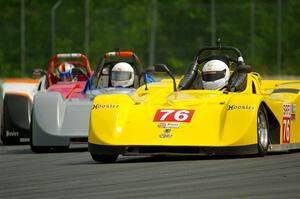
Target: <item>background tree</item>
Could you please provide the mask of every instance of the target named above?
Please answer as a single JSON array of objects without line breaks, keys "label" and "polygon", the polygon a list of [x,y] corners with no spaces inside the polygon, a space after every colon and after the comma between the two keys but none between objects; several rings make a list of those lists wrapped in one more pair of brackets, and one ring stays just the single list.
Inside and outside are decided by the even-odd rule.
[{"label": "background tree", "polygon": [[[252,0],[247,1],[235,0],[215,0],[216,38],[221,37],[223,45],[230,45],[240,48],[247,62],[253,65],[254,70],[267,75],[278,74],[277,49],[278,24],[277,20],[278,8],[277,1],[271,0],[262,1]],[[103,53],[118,48],[122,50],[132,50],[139,56],[145,65],[149,65],[149,55],[150,37],[153,19],[153,0],[89,0],[90,29],[89,44],[89,58],[94,69]],[[210,45],[212,33],[211,12],[212,0],[156,0],[156,8],[155,57],[154,63],[167,63],[177,74],[181,74],[192,61],[199,48]],[[26,70],[24,75],[21,71],[20,60],[20,0],[11,0],[9,1],[0,1],[0,76],[5,77],[30,75],[33,68],[38,67],[47,68],[51,57],[51,9],[57,1],[32,0],[25,0],[26,44]],[[62,0],[61,4],[56,11],[56,26],[55,53],[70,52],[85,52],[84,40],[85,34],[84,23],[85,13],[84,8],[85,0]],[[282,74],[295,75],[300,75],[300,48],[298,35],[300,28],[298,21],[300,17],[300,0],[283,0],[282,5]]]}]

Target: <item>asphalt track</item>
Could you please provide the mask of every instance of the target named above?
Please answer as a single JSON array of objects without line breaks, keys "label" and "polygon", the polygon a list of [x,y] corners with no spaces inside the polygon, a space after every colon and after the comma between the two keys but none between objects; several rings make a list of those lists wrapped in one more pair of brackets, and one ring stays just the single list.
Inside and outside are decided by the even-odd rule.
[{"label": "asphalt track", "polygon": [[74,144],[70,150],[63,152],[39,154],[32,153],[28,145],[6,146],[0,144],[0,198],[119,198],[300,198],[300,151],[286,154],[275,154],[262,157],[156,157],[120,157],[114,164],[102,164],[94,162],[87,151],[86,144]]}]

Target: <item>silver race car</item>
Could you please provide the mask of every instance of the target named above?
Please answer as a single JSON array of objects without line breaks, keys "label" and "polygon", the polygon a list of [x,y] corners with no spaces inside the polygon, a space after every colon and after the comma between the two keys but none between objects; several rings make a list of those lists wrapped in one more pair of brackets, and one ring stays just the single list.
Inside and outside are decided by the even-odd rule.
[{"label": "silver race car", "polygon": [[[144,82],[146,74],[143,71],[143,66],[138,57],[133,52],[107,52],[100,61],[97,68],[92,77],[90,77],[90,73],[89,64],[86,58],[84,60],[86,68],[79,67],[80,70],[73,70],[71,75],[86,77],[84,81],[58,82],[54,84],[51,80],[53,69],[60,64],[55,63],[56,59],[62,56],[58,55],[55,59],[51,61],[50,67],[48,71],[48,82],[46,92],[40,92],[34,96],[32,124],[31,148],[33,152],[46,152],[54,150],[63,150],[67,149],[72,141],[87,141],[91,103],[94,97],[98,95],[104,95],[114,93],[125,93],[130,94]],[[114,73],[113,68],[119,63],[128,64],[133,67],[132,85],[124,87],[119,86],[114,84],[114,80],[117,76],[112,74],[119,74],[118,71]],[[84,56],[79,54],[72,54],[68,57],[79,57],[84,58]],[[120,77],[121,79],[125,77],[123,73]]]}]

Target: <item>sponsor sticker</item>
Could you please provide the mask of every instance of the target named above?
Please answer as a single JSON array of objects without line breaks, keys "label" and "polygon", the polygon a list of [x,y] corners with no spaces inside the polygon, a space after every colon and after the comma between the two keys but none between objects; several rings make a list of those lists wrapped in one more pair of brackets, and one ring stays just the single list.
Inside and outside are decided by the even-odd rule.
[{"label": "sponsor sticker", "polygon": [[98,109],[115,108],[119,108],[119,105],[117,104],[93,104],[91,108],[91,110]]},{"label": "sponsor sticker", "polygon": [[296,113],[296,104],[292,104],[292,113]]},{"label": "sponsor sticker", "polygon": [[191,110],[173,109],[158,109],[156,112],[155,116],[153,121],[156,122],[190,122],[192,118],[195,111],[196,110]]},{"label": "sponsor sticker", "polygon": [[282,133],[283,138],[282,136],[282,142],[285,143],[290,143],[290,128],[291,114],[292,108],[291,104],[283,104],[283,116],[282,129],[283,135]]},{"label": "sponsor sticker", "polygon": [[296,118],[296,104],[292,104],[291,116],[291,120],[295,120]]},{"label": "sponsor sticker", "polygon": [[12,131],[8,131],[7,129],[6,133],[6,137],[18,137],[19,136],[19,132]]},{"label": "sponsor sticker", "polygon": [[159,138],[172,138],[172,134],[167,133],[163,133],[159,135]]},{"label": "sponsor sticker", "polygon": [[228,109],[228,111],[231,110],[255,110],[255,107],[254,106],[246,105],[228,105],[227,111]]},{"label": "sponsor sticker", "polygon": [[173,135],[171,133],[171,129],[166,129],[162,132],[164,133],[159,134],[159,138],[172,138]]},{"label": "sponsor sticker", "polygon": [[180,127],[180,123],[160,123],[156,126],[158,126],[158,128],[179,128]]}]

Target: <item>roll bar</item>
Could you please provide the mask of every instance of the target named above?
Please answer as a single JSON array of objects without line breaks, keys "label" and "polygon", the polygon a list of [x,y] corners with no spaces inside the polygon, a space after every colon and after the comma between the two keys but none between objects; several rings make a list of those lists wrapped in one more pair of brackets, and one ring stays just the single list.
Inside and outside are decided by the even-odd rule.
[{"label": "roll bar", "polygon": [[57,54],[53,56],[50,62],[49,67],[47,74],[48,82],[49,80],[49,85],[52,85],[51,76],[51,75],[53,71],[55,66],[55,62],[60,58],[81,58],[85,64],[87,72],[87,74],[89,77],[92,76],[92,72],[89,61],[88,60],[86,56],[80,53],[60,53],[62,54]]}]

